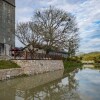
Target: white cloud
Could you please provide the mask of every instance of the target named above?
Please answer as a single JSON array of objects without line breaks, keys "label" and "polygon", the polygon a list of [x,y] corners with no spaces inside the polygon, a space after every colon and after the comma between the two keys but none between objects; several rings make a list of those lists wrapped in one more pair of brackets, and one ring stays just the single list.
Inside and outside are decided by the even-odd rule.
[{"label": "white cloud", "polygon": [[[87,27],[91,27],[94,21],[95,23],[96,20],[100,20],[100,16],[97,15],[100,15],[100,0],[88,0],[82,4],[80,4],[76,11],[76,13],[77,19],[81,34],[81,37],[83,34],[83,37],[85,33],[85,37],[84,38],[89,35],[89,33],[88,35],[89,31],[91,32],[91,30],[90,30],[86,30]],[[95,30],[95,27],[93,27],[92,31]]]},{"label": "white cloud", "polygon": [[16,12],[17,10],[16,14],[17,18],[15,19],[18,21],[26,21],[30,20],[30,19],[32,15],[34,10],[38,9],[42,9],[46,8],[51,5],[60,9],[62,9],[68,12],[70,12],[76,16],[77,24],[78,22],[78,27],[80,28],[79,33],[80,33],[81,41],[80,51],[85,52],[89,52],[95,50],[99,51],[100,49],[100,47],[95,47],[94,49],[93,45],[100,45],[100,41],[99,38],[89,38],[95,34],[99,34],[100,36],[100,32],[96,33],[96,30],[98,30],[100,26],[99,26],[93,23],[96,21],[100,20],[100,0],[31,0],[25,1],[27,0],[21,0],[20,2],[17,0],[16,1],[17,3]]},{"label": "white cloud", "polygon": [[23,14],[24,13],[25,14],[33,12],[33,9],[30,7],[25,7],[21,8],[18,8],[17,11],[18,14]]},{"label": "white cloud", "polygon": [[24,17],[19,17],[19,21],[18,19],[16,23],[21,22],[26,22],[30,21],[30,18],[28,17],[26,17],[22,16]]},{"label": "white cloud", "polygon": [[96,51],[100,51],[100,38],[93,38],[95,39],[91,39],[86,42],[85,41],[82,45],[81,43],[80,51],[83,52],[89,52],[93,51],[91,52]]}]

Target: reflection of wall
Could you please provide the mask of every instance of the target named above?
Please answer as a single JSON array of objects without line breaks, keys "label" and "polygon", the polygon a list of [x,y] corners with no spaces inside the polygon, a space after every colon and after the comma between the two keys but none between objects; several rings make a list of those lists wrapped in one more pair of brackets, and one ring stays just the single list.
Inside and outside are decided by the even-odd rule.
[{"label": "reflection of wall", "polygon": [[[21,80],[20,81],[20,82],[17,86],[18,89],[23,90],[28,90],[32,88],[34,88],[41,85],[45,84],[57,79],[61,78],[63,75],[63,70],[58,70],[60,71],[56,71],[43,74],[37,75],[36,75],[33,77],[25,78]],[[30,80],[30,81],[29,82],[29,80]],[[24,83],[24,84],[23,85],[23,83]]]},{"label": "reflection of wall", "polygon": [[[30,77],[19,78],[3,82],[0,82],[0,100],[19,100],[18,98],[22,98],[21,100],[28,100],[27,98],[31,96],[29,95],[31,95],[29,91],[34,90],[40,87],[42,87],[42,85],[46,86],[46,84],[61,78],[63,75],[63,70],[58,70],[60,71],[51,72],[43,74],[37,75]],[[32,93],[34,93],[33,91]],[[29,100],[31,100],[30,98]]]},{"label": "reflection of wall", "polygon": [[92,64],[85,64],[84,63],[83,68],[94,68],[94,65]]},{"label": "reflection of wall", "polygon": [[[14,98],[15,93],[15,89],[12,89],[10,88],[12,87],[6,88],[3,87],[2,91],[0,88],[0,100],[15,100],[15,96]],[[11,91],[9,90],[11,89]]]},{"label": "reflection of wall", "polygon": [[22,67],[20,68],[14,68],[8,69],[0,70],[0,80],[4,80],[10,78],[24,74],[31,75],[42,73],[46,72],[55,71],[59,70],[64,69],[63,62],[60,60],[12,60],[14,61],[20,66]]},{"label": "reflection of wall", "polygon": [[12,77],[17,76],[24,74],[23,71],[23,69],[19,68],[12,68],[10,69],[4,69],[0,70],[0,80],[4,80]]},{"label": "reflection of wall", "polygon": [[[23,100],[29,100],[27,99],[32,100],[30,99],[35,100],[81,100],[76,90],[76,89],[78,85],[77,80],[75,78],[75,73],[78,73],[76,72],[77,71],[73,72],[69,74],[67,74],[69,75],[63,78],[62,77],[57,79],[58,80],[55,80],[51,82],[45,83],[43,86],[42,84],[40,85],[33,88],[32,87],[28,89],[29,88],[24,89],[26,88],[21,89],[18,85],[18,88],[16,92],[16,98],[18,98],[15,100],[18,100],[19,97],[20,98]],[[54,78],[55,74],[57,76],[61,73],[54,73],[56,74],[51,73],[50,78],[53,76]],[[48,78],[50,77],[46,77]],[[39,77],[38,79],[40,79]],[[48,80],[50,79],[46,79]],[[39,82],[38,80],[37,82]],[[42,81],[40,82],[42,83]]]},{"label": "reflection of wall", "polygon": [[[78,81],[75,79],[75,75],[77,72],[77,70],[70,73],[67,73],[66,76],[63,76],[63,70],[58,70],[60,71],[51,72],[38,75],[37,75],[30,77],[20,78],[16,79],[3,82],[0,82],[0,100],[81,100],[79,95],[78,94],[77,89],[78,85]],[[8,90],[10,91],[7,91]]]}]

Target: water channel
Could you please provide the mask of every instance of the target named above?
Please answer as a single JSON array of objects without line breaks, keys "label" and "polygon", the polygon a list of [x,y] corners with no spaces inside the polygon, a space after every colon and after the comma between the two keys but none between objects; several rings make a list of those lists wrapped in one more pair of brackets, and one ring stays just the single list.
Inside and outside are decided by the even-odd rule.
[{"label": "water channel", "polygon": [[83,66],[83,68],[81,69],[75,69],[74,71],[70,72],[68,72],[61,70],[53,72],[46,73],[29,77],[25,77],[13,79],[5,81],[0,82],[0,100],[100,100],[100,70],[90,66]]}]

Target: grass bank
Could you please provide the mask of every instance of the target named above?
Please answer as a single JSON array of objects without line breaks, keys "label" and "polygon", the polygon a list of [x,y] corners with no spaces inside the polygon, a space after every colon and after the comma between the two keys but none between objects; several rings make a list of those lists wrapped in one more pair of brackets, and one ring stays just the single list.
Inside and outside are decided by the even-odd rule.
[{"label": "grass bank", "polygon": [[68,61],[64,61],[64,69],[69,72],[70,71],[72,71],[77,68],[82,68],[82,65],[84,65],[80,62]]},{"label": "grass bank", "polygon": [[0,60],[0,69],[4,69],[15,68],[20,68],[20,66],[19,66],[15,63],[13,61],[7,60]]}]

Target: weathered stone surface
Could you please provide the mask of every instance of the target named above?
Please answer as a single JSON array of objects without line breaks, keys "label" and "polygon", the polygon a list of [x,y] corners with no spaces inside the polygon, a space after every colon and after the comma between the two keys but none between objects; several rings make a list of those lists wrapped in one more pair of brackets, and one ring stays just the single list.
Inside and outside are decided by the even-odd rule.
[{"label": "weathered stone surface", "polygon": [[4,0],[2,1],[7,1],[8,2],[14,6],[15,6],[15,0]]},{"label": "weathered stone surface", "polygon": [[0,0],[0,20],[1,18],[0,23],[0,43],[4,43],[9,44],[13,46],[15,45],[15,34],[14,36],[15,30],[15,7],[12,5],[10,5],[15,3],[15,0]]},{"label": "weathered stone surface", "polygon": [[63,62],[64,61],[58,60],[13,60],[14,62],[21,66],[21,68],[6,69],[0,70],[0,80],[3,80],[11,78],[17,76],[25,74],[28,75],[32,75],[46,72],[55,71],[59,70],[64,69]]},{"label": "weathered stone surface", "polygon": [[23,68],[25,74],[28,74],[30,75],[33,74],[31,75],[35,74],[42,73],[50,71],[61,70],[59,69],[64,69],[63,62],[62,60],[12,60]]},{"label": "weathered stone surface", "polygon": [[0,44],[2,44],[2,46],[0,46],[0,56],[1,54],[5,55],[9,55],[9,52],[7,51],[9,51],[11,47],[15,47],[15,0],[0,0]]}]

